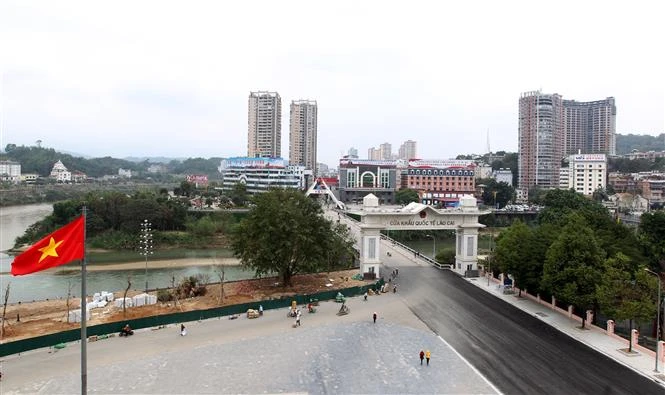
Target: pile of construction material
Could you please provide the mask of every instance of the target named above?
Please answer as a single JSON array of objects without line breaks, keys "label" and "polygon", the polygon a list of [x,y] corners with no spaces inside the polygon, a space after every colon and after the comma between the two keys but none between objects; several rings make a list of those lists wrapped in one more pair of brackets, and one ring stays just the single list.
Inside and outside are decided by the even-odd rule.
[{"label": "pile of construction material", "polygon": [[145,293],[144,293],[137,295],[132,298],[134,307],[137,307],[145,305],[152,305],[157,303],[157,296]]},{"label": "pile of construction material", "polygon": [[[93,294],[93,300],[89,302],[86,302],[86,317],[91,317],[90,311],[91,309],[100,308],[106,307],[107,303],[114,300],[114,294],[106,291],[101,292]],[[81,322],[81,308],[78,309],[69,311],[68,316],[68,322]]]}]

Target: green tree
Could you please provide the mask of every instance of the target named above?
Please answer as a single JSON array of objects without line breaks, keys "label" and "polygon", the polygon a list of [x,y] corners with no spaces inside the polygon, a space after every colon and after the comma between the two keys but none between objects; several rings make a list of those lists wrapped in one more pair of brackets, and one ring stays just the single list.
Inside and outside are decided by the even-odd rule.
[{"label": "green tree", "polygon": [[256,195],[254,199],[255,205],[241,222],[231,236],[231,248],[244,266],[254,270],[257,276],[265,274],[278,273],[285,286],[292,286],[292,276],[301,273],[315,272],[329,267],[334,262],[339,262],[354,255],[353,242],[345,225],[333,226],[332,222],[324,217],[320,205],[315,201],[306,197],[299,191],[287,189],[275,189],[268,192]]},{"label": "green tree", "polygon": [[246,184],[242,182],[239,182],[235,184],[233,189],[230,194],[230,197],[235,206],[244,206],[248,198]]},{"label": "green tree", "polygon": [[649,265],[651,269],[658,272],[665,271],[665,211],[661,210],[643,214],[638,228],[638,236],[645,255],[649,260]]},{"label": "green tree", "polygon": [[486,206],[501,207],[505,207],[507,204],[515,199],[515,188],[504,182],[497,182],[495,179],[490,178],[486,179],[482,179],[478,180],[478,184],[484,185],[482,196],[483,201]]},{"label": "green tree", "polygon": [[[629,320],[630,333],[633,327],[633,320],[639,323],[652,319],[656,312],[656,305],[655,300],[657,293],[657,280],[644,271],[644,267],[636,267],[632,265],[628,257],[622,254],[618,255],[607,260],[605,270],[598,285],[596,295],[600,309],[605,315],[619,321]],[[629,352],[632,352],[632,336],[630,336]]]},{"label": "green tree", "polygon": [[536,242],[533,231],[526,225],[520,221],[518,221],[502,232],[498,239],[493,259],[499,269],[505,273],[512,274],[516,284],[520,291],[519,297],[522,289],[533,292],[538,291],[543,269],[542,260],[540,256],[535,256],[533,247]]},{"label": "green tree", "polygon": [[[552,243],[547,252],[543,270],[542,287],[563,302],[573,305],[584,311],[593,307],[596,300],[596,288],[600,282],[603,266],[603,253],[600,248],[591,228],[587,225],[582,217],[573,213],[568,219],[568,223],[563,228],[556,240]],[[582,327],[584,328],[586,315],[582,313]]]},{"label": "green tree", "polygon": [[397,204],[408,204],[412,202],[419,202],[420,200],[418,192],[415,190],[407,188],[404,188],[397,191],[395,197]]}]

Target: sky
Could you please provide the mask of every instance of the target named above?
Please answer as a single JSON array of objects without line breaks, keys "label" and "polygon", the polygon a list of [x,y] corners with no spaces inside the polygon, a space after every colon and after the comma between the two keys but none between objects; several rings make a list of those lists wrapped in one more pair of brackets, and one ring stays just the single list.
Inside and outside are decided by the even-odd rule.
[{"label": "sky", "polygon": [[226,157],[247,155],[247,103],[250,90],[277,91],[282,99],[282,156],[288,159],[289,105],[292,100],[307,99],[318,101],[318,161],[334,167],[351,146],[365,159],[369,148],[388,141],[395,153],[405,140],[416,140],[419,158],[440,159],[487,151],[488,133],[491,151],[517,151],[518,101],[521,93],[536,90],[563,95],[564,99],[588,101],[614,96],[617,104],[617,133],[658,134],[665,131],[665,67],[663,5],[658,1],[407,1],[129,1],[95,2],[4,0],[0,4],[0,148],[10,143],[29,146],[41,140],[41,146],[93,157]]}]

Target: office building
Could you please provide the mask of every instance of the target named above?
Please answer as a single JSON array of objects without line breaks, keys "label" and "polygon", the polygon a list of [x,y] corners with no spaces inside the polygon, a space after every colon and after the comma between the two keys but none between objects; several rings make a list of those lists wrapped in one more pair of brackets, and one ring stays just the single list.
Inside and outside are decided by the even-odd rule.
[{"label": "office building", "polygon": [[412,140],[406,140],[400,147],[398,151],[398,159],[411,160],[417,158],[416,142]]},{"label": "office building", "polygon": [[369,160],[381,160],[381,153],[380,149],[379,149],[372,147],[368,149],[368,153],[367,158]]},{"label": "office building", "polygon": [[457,206],[461,197],[465,195],[473,195],[475,191],[475,173],[476,165],[470,160],[413,160],[408,162],[408,167],[402,171],[402,187],[416,190],[420,198],[420,203],[440,208]]},{"label": "office building", "polygon": [[392,148],[391,144],[386,142],[387,143],[384,143],[379,146],[380,156],[380,160],[392,160]]},{"label": "office building", "polygon": [[358,157],[358,151],[356,148],[352,147],[350,148],[349,149],[347,155],[348,158],[353,158],[357,159]]},{"label": "office building", "polygon": [[290,165],[304,166],[307,169],[316,171],[317,157],[317,114],[318,110],[317,101],[303,100],[292,101],[290,107],[290,127],[289,150],[289,159]]},{"label": "office building", "polygon": [[340,160],[339,167],[339,200],[343,202],[362,203],[364,197],[370,193],[375,195],[379,200],[381,204],[395,204],[395,194],[397,187],[397,170],[395,161],[370,160],[345,158]]},{"label": "office building", "polygon": [[304,190],[312,179],[312,171],[304,169],[304,166],[289,166],[284,159],[280,158],[233,157],[221,160],[219,168],[221,188],[215,188],[227,192],[234,190],[236,184],[241,183],[245,184],[248,194],[255,194],[265,192],[272,188],[291,188]]},{"label": "office building", "polygon": [[589,196],[595,191],[601,188],[606,190],[607,180],[607,158],[605,154],[577,154],[569,156],[568,184],[568,188],[572,188],[577,192]]},{"label": "office building", "polygon": [[563,116],[564,115],[562,97],[557,94],[544,94],[539,91],[522,93],[519,100],[518,141],[518,164],[519,172],[518,187],[527,197],[529,188],[536,187],[547,189],[557,188],[559,184],[559,172],[564,154],[564,146],[565,142]]},{"label": "office building", "polygon": [[281,157],[281,98],[277,92],[258,91],[260,92],[250,92],[248,103],[248,157]]},{"label": "office building", "polygon": [[571,155],[580,152],[594,154],[616,155],[616,106],[614,97],[609,97],[603,100],[588,102],[580,102],[573,100],[563,100],[564,112],[565,147],[565,154]]}]

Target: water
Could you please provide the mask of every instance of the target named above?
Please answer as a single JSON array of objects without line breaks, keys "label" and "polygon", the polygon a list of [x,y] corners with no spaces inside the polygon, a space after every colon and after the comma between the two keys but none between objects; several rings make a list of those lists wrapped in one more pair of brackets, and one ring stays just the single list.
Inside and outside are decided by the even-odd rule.
[{"label": "water", "polygon": [[[10,283],[10,294],[9,303],[24,302],[36,300],[54,299],[66,297],[70,286],[72,295],[80,296],[81,278],[80,273],[67,273],[62,271],[52,272],[40,272],[28,275],[14,277],[10,273],[13,257],[0,252],[0,302],[4,301],[4,294],[6,286]],[[52,211],[52,204],[34,204],[21,206],[0,207],[0,251],[6,251],[13,247],[16,237],[22,235],[29,226],[49,215]],[[131,290],[144,290],[146,278],[144,268],[129,270],[87,271],[87,294],[103,291],[113,292],[123,290],[127,287],[127,279],[130,275],[132,283]],[[148,269],[148,285],[150,289],[170,287],[174,276],[177,284],[182,278],[199,274],[210,277],[210,281],[219,281],[215,266],[191,266],[179,268]],[[253,272],[234,266],[226,266],[225,271],[225,281],[253,278]]]}]

